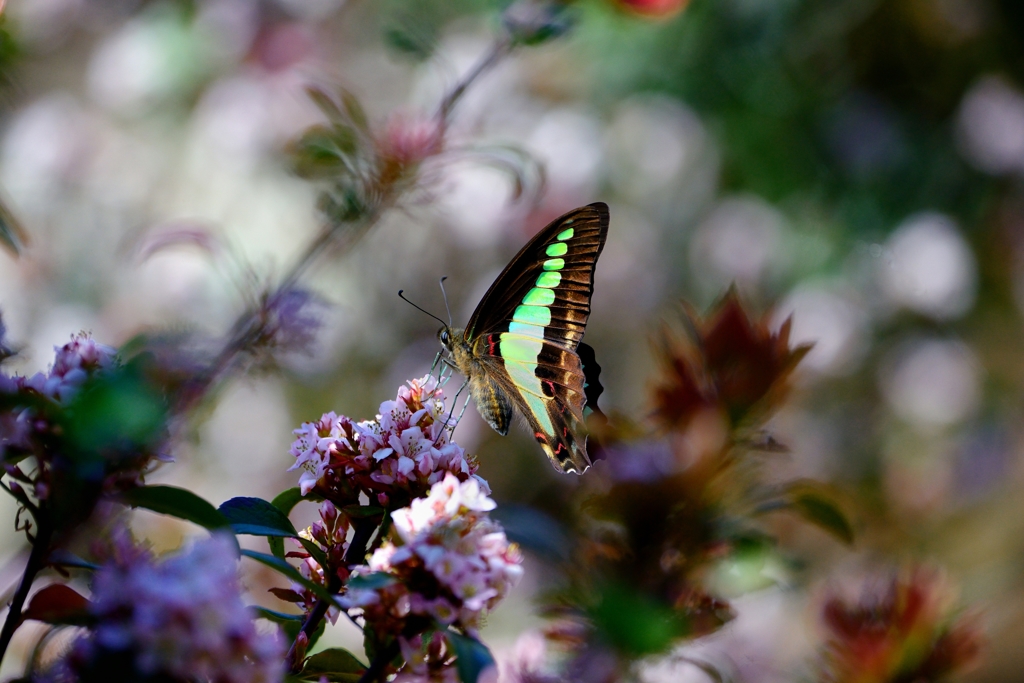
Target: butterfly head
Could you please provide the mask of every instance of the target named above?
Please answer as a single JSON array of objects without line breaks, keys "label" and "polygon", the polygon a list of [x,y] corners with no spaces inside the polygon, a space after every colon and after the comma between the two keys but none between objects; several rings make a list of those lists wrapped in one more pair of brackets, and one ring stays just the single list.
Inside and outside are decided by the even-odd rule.
[{"label": "butterfly head", "polygon": [[450,329],[448,326],[444,326],[438,331],[437,336],[442,345],[450,352],[452,349],[452,337]]}]

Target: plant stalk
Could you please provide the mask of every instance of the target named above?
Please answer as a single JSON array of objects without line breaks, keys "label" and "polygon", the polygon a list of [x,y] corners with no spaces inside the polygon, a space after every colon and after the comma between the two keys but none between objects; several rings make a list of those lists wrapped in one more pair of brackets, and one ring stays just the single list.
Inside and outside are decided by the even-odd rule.
[{"label": "plant stalk", "polygon": [[[344,564],[348,567],[362,563],[365,558],[368,543],[378,525],[371,519],[359,519],[354,521],[354,535],[344,558]],[[304,621],[299,634],[304,634],[310,639],[326,615],[331,605],[329,601],[322,599],[318,599]],[[293,642],[286,656],[286,661],[292,673],[297,673],[301,668],[302,663],[301,658],[297,657],[296,642]],[[342,589],[342,584],[335,573],[331,572],[327,579],[326,589],[332,594],[336,594]]]},{"label": "plant stalk", "polygon": [[15,632],[22,622],[23,611],[25,603],[33,583],[39,572],[45,567],[53,534],[52,526],[46,522],[40,522],[37,530],[32,549],[22,576],[21,582],[13,596],[9,610],[0,634],[0,662],[1,664]]}]

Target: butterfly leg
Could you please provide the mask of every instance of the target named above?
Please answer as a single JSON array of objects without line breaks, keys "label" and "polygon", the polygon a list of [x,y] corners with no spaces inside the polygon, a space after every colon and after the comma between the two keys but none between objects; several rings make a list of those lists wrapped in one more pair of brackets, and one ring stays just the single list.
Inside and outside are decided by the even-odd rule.
[{"label": "butterfly leg", "polygon": [[[447,384],[451,377],[455,368],[451,361],[446,358],[440,358],[441,368],[438,381],[439,387],[443,387]],[[447,376],[444,374],[446,369],[448,372]]]},{"label": "butterfly leg", "polygon": [[[445,428],[449,430],[449,438],[454,435],[454,430],[458,423],[457,420],[453,425],[452,420],[455,407],[457,403],[458,399],[462,392],[468,384],[468,378],[462,384],[452,400],[450,412],[445,422]],[[465,404],[462,413],[460,413],[460,421],[465,409]]]},{"label": "butterfly leg", "polygon": [[468,405],[472,401],[472,397],[470,394],[464,402],[463,406],[460,412],[460,415],[455,424],[452,428],[452,434],[455,428],[461,421],[462,417],[463,417]]}]

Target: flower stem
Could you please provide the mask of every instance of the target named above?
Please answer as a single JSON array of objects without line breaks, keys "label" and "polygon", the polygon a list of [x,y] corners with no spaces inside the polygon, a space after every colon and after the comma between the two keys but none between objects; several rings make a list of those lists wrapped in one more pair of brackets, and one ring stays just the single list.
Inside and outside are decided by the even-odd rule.
[{"label": "flower stem", "polygon": [[400,650],[398,639],[394,639],[378,652],[362,676],[358,679],[358,683],[372,683],[379,680],[388,664],[398,655]]},{"label": "flower stem", "polygon": [[46,522],[40,522],[37,530],[32,549],[22,576],[21,582],[12,599],[10,608],[0,634],[0,662],[1,664],[15,632],[21,623],[24,605],[32,585],[37,575],[45,566],[53,533],[51,525]]},{"label": "flower stem", "polygon": [[[362,563],[365,558],[368,543],[378,525],[374,519],[356,519],[354,523],[354,535],[344,558],[344,564],[348,567]],[[331,605],[329,601],[322,599],[318,599],[304,621],[300,633],[310,638],[319,627]],[[302,661],[297,655],[296,642],[293,642],[286,656],[286,661],[291,672],[296,673],[301,669]],[[329,572],[327,576],[326,588],[332,595],[340,592],[342,585],[335,572]]]}]

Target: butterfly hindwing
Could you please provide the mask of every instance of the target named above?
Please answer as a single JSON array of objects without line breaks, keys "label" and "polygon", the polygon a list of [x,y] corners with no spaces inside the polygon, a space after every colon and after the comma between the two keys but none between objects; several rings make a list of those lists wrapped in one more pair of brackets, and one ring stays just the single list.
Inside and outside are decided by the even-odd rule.
[{"label": "butterfly hindwing", "polygon": [[[533,434],[555,466],[560,470],[582,472],[591,464],[585,450],[586,433],[582,413],[586,402],[582,364],[576,352],[589,316],[595,264],[605,242],[609,222],[606,204],[594,204],[569,212],[546,227],[517,254],[487,292],[471,318],[464,337],[479,368],[497,385],[528,421]],[[488,413],[486,381],[473,391],[482,413]]]}]

